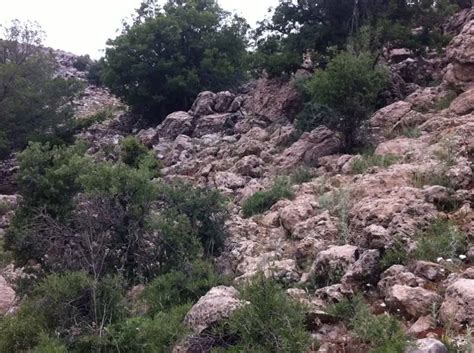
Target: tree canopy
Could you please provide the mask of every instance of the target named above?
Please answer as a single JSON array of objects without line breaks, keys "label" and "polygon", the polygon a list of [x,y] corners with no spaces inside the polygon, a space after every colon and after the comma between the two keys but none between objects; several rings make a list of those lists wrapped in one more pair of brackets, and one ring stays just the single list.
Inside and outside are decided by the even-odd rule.
[{"label": "tree canopy", "polygon": [[132,107],[135,112],[150,120],[160,121],[171,111],[188,109],[196,95],[203,90],[220,90],[236,84],[243,78],[247,42],[246,37],[248,26],[244,19],[231,15],[220,8],[215,0],[169,0],[163,7],[159,7],[155,1],[146,1],[138,11],[132,24],[125,25],[122,34],[115,39],[108,42],[109,47],[106,51],[104,67],[104,80],[112,91]]},{"label": "tree canopy", "polygon": [[73,114],[70,103],[81,87],[77,81],[59,78],[54,75],[55,65],[54,58],[41,46],[43,35],[41,29],[33,23],[22,23],[14,20],[9,26],[3,28],[3,36],[0,41],[0,157],[4,157],[14,148],[20,148],[25,146],[28,140],[43,135],[49,135],[67,125]]}]

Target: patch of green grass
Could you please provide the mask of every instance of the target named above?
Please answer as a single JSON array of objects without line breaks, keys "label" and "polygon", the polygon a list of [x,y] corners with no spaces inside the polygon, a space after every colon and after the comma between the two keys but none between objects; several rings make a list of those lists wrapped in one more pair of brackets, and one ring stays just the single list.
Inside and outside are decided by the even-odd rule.
[{"label": "patch of green grass", "polygon": [[275,352],[296,353],[307,352],[311,342],[311,337],[305,326],[305,307],[296,301],[290,299],[282,288],[273,281],[264,279],[263,276],[257,276],[253,283],[242,289],[241,294],[242,299],[248,301],[249,304],[234,312],[227,323],[217,328],[216,332],[220,333],[221,337],[232,337],[233,341],[226,345],[222,344],[227,352]]},{"label": "patch of green grass", "polygon": [[401,132],[400,132],[402,136],[409,138],[417,138],[421,136],[421,132],[418,128],[414,127],[409,127],[402,129]]},{"label": "patch of green grass", "polygon": [[447,170],[443,166],[439,166],[430,172],[415,172],[412,176],[412,182],[413,186],[420,189],[426,186],[439,185],[448,188],[452,188],[452,183],[450,179],[447,175]]},{"label": "patch of green grass", "polygon": [[437,111],[440,111],[449,108],[452,102],[457,96],[456,92],[450,91],[446,96],[438,100],[434,105],[434,109]]},{"label": "patch of green grass", "polygon": [[311,169],[306,167],[300,167],[290,174],[290,180],[291,184],[297,185],[305,183],[310,181],[313,179],[314,175]]},{"label": "patch of green grass", "polygon": [[338,217],[339,223],[339,229],[340,243],[346,244],[349,234],[349,219],[350,197],[350,190],[341,188],[325,194],[319,197],[319,204],[321,208],[326,209],[332,214]]},{"label": "patch of green grass", "polygon": [[385,270],[396,264],[405,264],[408,259],[408,254],[406,244],[399,238],[397,238],[392,245],[383,255],[380,261],[380,269]]},{"label": "patch of green grass", "polygon": [[353,298],[345,299],[327,308],[327,312],[342,319],[361,341],[370,345],[370,351],[378,353],[403,353],[410,344],[409,339],[404,332],[401,325],[397,319],[388,314],[374,315],[361,296],[356,296]]},{"label": "patch of green grass", "polygon": [[396,156],[388,155],[364,154],[360,158],[356,158],[352,161],[351,166],[351,172],[354,174],[364,174],[369,168],[374,167],[381,167],[385,168],[396,163],[400,158]]},{"label": "patch of green grass", "polygon": [[413,255],[417,260],[435,261],[440,257],[447,259],[455,259],[460,255],[466,253],[467,245],[466,236],[451,222],[444,220],[437,220],[424,232],[419,236],[417,246]]},{"label": "patch of green grass", "polygon": [[290,181],[286,178],[278,178],[270,189],[266,191],[261,191],[257,192],[248,198],[244,203],[242,207],[243,211],[244,217],[250,217],[257,214],[260,214],[268,210],[277,202],[282,199],[292,199],[294,196],[293,192],[291,189],[291,185]]}]

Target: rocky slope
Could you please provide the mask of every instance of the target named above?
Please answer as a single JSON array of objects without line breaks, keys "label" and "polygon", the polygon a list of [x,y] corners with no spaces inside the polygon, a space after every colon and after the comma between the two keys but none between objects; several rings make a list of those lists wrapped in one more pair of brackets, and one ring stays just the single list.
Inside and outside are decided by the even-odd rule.
[{"label": "rocky slope", "polygon": [[[368,136],[377,156],[390,156],[394,163],[387,167],[370,166],[361,170],[354,167],[364,156],[341,154],[342,140],[336,132],[320,127],[297,138],[292,123],[299,98],[293,84],[262,79],[247,86],[241,94],[201,92],[190,111],[170,114],[158,127],[134,132],[125,113],[120,114],[112,121],[96,125],[79,136],[91,143],[90,153],[100,153],[107,146],[116,146],[125,135],[133,132],[154,151],[163,164],[162,174],[167,180],[180,179],[199,185],[217,188],[229,198],[228,238],[224,253],[217,261],[221,272],[234,275],[236,285],[260,272],[285,284],[290,296],[307,304],[313,319],[314,335],[322,342],[321,352],[351,351],[352,336],[343,325],[335,323],[323,313],[327,306],[357,292],[365,292],[377,312],[389,311],[402,317],[408,332],[429,348],[420,348],[419,352],[444,352],[442,344],[432,339],[441,339],[448,326],[459,342],[468,339],[466,330],[474,325],[474,203],[473,155],[474,150],[474,17],[472,9],[455,17],[448,28],[455,35],[444,56],[421,60],[412,58],[407,51],[392,52],[387,55],[394,76],[398,77],[394,97],[403,98],[376,112],[368,123]],[[416,260],[406,266],[394,265],[384,269],[380,260],[401,242],[407,253],[415,249],[420,232],[427,230],[438,219],[452,220],[468,237],[467,251],[456,258],[440,258],[435,262]],[[218,287],[213,289],[194,306],[186,320],[196,336],[240,306],[236,289],[229,287]],[[244,218],[242,203],[257,191],[268,189],[278,176],[290,175],[303,166],[312,174],[311,180],[292,187],[296,197],[279,201],[265,214]],[[1,309],[7,310],[13,299],[9,287],[0,276]],[[7,225],[16,198],[3,196],[1,200],[8,206],[2,216],[0,227]],[[425,87],[426,77],[418,78],[417,73],[441,80],[440,85]],[[193,351],[191,345],[176,348],[176,352]],[[102,92],[108,98],[96,102],[101,108],[110,97],[106,91]],[[314,278],[324,278],[325,285],[314,285]],[[97,97],[98,88],[91,88],[91,97]]]}]

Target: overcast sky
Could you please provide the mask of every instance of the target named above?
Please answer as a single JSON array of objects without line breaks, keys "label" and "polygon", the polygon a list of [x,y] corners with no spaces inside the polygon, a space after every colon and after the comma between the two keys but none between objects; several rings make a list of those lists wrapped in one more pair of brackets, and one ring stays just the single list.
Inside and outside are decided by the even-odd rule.
[{"label": "overcast sky", "polygon": [[[37,21],[47,34],[45,44],[51,47],[68,51],[78,55],[89,54],[95,58],[101,57],[107,39],[115,37],[123,19],[131,14],[140,4],[142,0],[0,0],[0,23],[4,24],[13,19]],[[267,8],[278,5],[278,0],[217,0],[225,10],[234,10],[247,19],[252,26],[267,15]]]}]

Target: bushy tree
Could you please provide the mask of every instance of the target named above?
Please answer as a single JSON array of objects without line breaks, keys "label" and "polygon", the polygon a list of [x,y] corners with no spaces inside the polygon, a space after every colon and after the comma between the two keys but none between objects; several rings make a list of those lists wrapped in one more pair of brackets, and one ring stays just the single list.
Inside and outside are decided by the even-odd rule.
[{"label": "bushy tree", "polygon": [[[310,80],[306,83],[305,88],[308,98],[308,102],[305,109],[298,119],[299,125],[308,126],[301,121],[307,119],[316,124],[323,124],[340,131],[344,134],[346,148],[350,150],[354,147],[356,134],[362,124],[370,115],[376,107],[378,96],[388,83],[388,74],[385,69],[375,66],[373,57],[367,54],[356,54],[346,51],[338,54],[329,63],[326,69],[317,71]],[[333,113],[322,112],[323,107],[329,108]]]},{"label": "bushy tree", "polygon": [[188,109],[196,95],[203,90],[219,90],[236,84],[244,75],[243,63],[246,53],[246,42],[245,37],[248,26],[243,19],[229,14],[221,9],[215,0],[169,0],[162,8],[156,5],[157,1],[149,1],[143,4],[136,17],[134,23],[125,27],[123,33],[115,39],[109,41],[109,47],[106,51],[103,76],[106,84],[116,94],[132,107],[134,111],[146,118],[161,121],[168,112]]},{"label": "bushy tree", "polygon": [[[281,0],[270,20],[262,21],[255,34],[257,48],[253,57],[253,64],[257,72],[265,71],[273,76],[293,72],[301,65],[303,53],[310,52],[316,64],[326,65],[331,48],[342,49],[357,36],[361,28],[366,27],[370,29],[370,49],[378,53],[386,46],[403,46],[422,52],[425,47],[438,48],[444,45],[447,39],[443,35],[442,25],[448,16],[454,13],[458,6],[467,6],[462,1],[450,0],[419,0],[415,1],[403,0],[362,0],[358,1],[348,0]],[[421,28],[421,31],[411,31],[415,28]]]},{"label": "bushy tree", "polygon": [[3,35],[0,41],[0,132],[2,139],[2,148],[4,157],[13,148],[20,148],[25,146],[27,141],[42,135],[54,135],[67,127],[72,118],[73,114],[71,103],[73,98],[83,86],[76,80],[67,80],[54,76],[55,64],[53,57],[41,46],[43,34],[40,28],[34,24],[14,21],[8,26],[3,28]]}]

